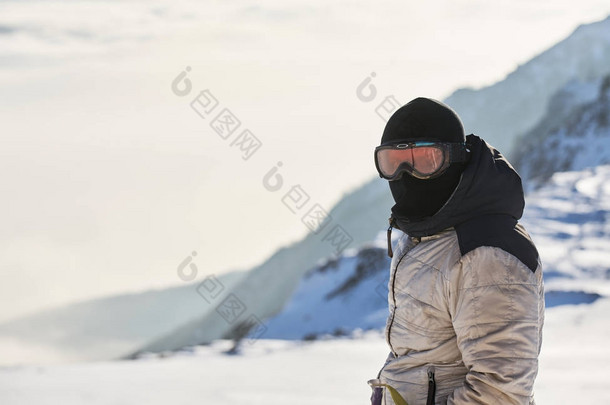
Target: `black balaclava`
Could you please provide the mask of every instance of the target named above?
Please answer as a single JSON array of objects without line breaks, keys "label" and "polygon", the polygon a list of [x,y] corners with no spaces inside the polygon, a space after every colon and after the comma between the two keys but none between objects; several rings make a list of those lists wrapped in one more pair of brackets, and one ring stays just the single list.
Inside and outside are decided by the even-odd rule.
[{"label": "black balaclava", "polygon": [[[383,133],[381,144],[417,139],[434,140],[446,142],[465,142],[465,135],[463,125],[457,114],[448,106],[436,100],[420,97],[411,101],[397,110],[388,121]],[[448,169],[439,177],[425,180],[415,178],[406,173],[398,180],[388,182],[396,204],[392,208],[392,213],[395,218],[411,221],[420,219],[434,215],[447,201],[458,185],[465,163],[452,163]]]}]

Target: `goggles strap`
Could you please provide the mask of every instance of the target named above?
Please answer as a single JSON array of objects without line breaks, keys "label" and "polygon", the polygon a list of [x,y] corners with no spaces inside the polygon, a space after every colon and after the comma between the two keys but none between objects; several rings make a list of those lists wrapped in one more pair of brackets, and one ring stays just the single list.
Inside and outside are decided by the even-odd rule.
[{"label": "goggles strap", "polygon": [[469,153],[470,152],[467,147],[466,143],[458,143],[456,144],[451,144],[450,153],[450,160],[453,164],[453,162],[464,162],[468,161]]},{"label": "goggles strap", "polygon": [[388,255],[391,259],[393,257],[393,253],[391,240],[392,230],[395,225],[396,221],[392,214],[389,219],[389,227],[387,230],[387,245]]}]

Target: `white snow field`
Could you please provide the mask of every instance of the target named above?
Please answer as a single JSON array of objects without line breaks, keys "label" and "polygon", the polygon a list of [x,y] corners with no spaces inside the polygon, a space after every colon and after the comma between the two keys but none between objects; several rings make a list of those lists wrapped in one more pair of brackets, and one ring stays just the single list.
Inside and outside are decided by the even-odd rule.
[{"label": "white snow field", "polygon": [[[356,333],[352,338],[337,338],[306,343],[297,341],[259,340],[245,345],[241,355],[223,354],[231,342],[220,341],[212,345],[178,353],[166,358],[153,357],[132,361],[94,363],[47,367],[0,368],[0,401],[3,405],[32,404],[42,405],[111,404],[162,404],[267,405],[294,404],[339,405],[367,404],[370,393],[366,381],[375,376],[387,353],[386,343],[379,332]],[[535,388],[537,405],[584,404],[610,404],[610,372],[607,365],[610,361],[610,329],[607,315],[610,310],[610,299],[601,299],[592,304],[559,306],[548,310],[539,373]]]}]

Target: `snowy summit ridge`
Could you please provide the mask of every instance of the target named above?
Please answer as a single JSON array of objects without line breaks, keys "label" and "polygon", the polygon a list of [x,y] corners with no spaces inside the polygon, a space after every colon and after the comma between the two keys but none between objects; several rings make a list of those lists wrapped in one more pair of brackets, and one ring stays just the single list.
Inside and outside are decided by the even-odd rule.
[{"label": "snowy summit ridge", "polygon": [[456,91],[444,101],[459,112],[466,130],[481,136],[511,159],[511,149],[515,137],[528,131],[541,120],[547,110],[550,97],[572,80],[587,81],[602,77],[610,73],[610,16],[604,20],[594,23],[580,26],[568,37],[516,69],[503,80],[492,85],[481,89],[461,89]]}]

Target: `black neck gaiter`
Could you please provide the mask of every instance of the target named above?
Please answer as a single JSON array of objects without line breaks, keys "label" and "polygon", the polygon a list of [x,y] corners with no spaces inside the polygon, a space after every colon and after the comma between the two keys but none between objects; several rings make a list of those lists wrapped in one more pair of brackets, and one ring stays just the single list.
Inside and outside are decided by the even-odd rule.
[{"label": "black neck gaiter", "polygon": [[401,179],[389,182],[391,192],[396,203],[392,208],[392,213],[395,218],[408,221],[416,221],[434,215],[447,201],[457,186],[459,182],[463,168],[463,164],[452,164],[444,174],[437,178],[425,180],[418,179],[408,175],[403,175]]}]

